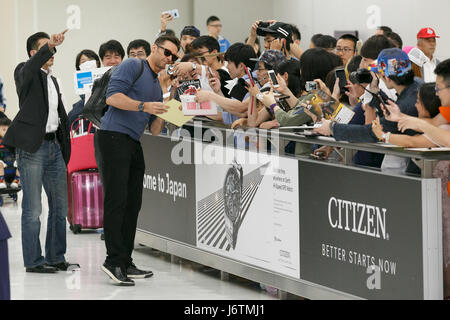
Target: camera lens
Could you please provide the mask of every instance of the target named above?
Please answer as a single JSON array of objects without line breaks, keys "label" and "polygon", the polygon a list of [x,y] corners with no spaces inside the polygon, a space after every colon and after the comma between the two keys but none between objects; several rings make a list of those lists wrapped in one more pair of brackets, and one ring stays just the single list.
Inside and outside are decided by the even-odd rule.
[{"label": "camera lens", "polygon": [[359,83],[358,79],[358,75],[357,71],[353,71],[355,72],[351,72],[349,76],[349,78],[350,82],[354,84],[358,84]]}]

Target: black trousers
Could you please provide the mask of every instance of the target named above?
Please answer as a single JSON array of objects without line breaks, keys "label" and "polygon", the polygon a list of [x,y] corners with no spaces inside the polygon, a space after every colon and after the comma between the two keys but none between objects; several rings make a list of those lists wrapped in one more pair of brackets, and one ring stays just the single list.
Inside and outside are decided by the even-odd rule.
[{"label": "black trousers", "polygon": [[104,191],[104,230],[107,253],[106,263],[115,266],[126,268],[133,262],[131,257],[134,246],[138,215],[142,204],[143,178],[145,171],[145,165],[142,148],[140,142],[134,140],[129,136],[125,134],[113,131],[97,130],[96,135],[97,145],[101,155],[100,158],[101,163],[99,169]]}]

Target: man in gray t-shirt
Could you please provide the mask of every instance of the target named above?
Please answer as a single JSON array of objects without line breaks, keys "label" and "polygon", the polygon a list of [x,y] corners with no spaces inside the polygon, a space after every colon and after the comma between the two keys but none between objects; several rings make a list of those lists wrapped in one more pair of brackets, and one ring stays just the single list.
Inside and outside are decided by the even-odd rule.
[{"label": "man in gray t-shirt", "polygon": [[[98,146],[101,156],[99,167],[104,191],[104,231],[107,256],[102,269],[117,285],[126,286],[134,286],[133,279],[147,278],[153,275],[152,271],[140,270],[135,266],[131,257],[133,249],[138,217],[142,202],[143,180],[145,169],[144,155],[139,141],[151,117],[166,112],[168,107],[163,105],[162,90],[159,83],[157,75],[160,71],[164,70],[166,65],[174,62],[180,46],[179,39],[167,36],[160,36],[152,47],[151,54],[146,60],[134,59],[128,59],[114,70],[110,80],[106,96],[106,102],[109,106],[108,110],[103,117],[100,129],[97,133]],[[152,134],[159,134],[163,128],[165,122],[160,118],[155,118],[151,126]]]}]

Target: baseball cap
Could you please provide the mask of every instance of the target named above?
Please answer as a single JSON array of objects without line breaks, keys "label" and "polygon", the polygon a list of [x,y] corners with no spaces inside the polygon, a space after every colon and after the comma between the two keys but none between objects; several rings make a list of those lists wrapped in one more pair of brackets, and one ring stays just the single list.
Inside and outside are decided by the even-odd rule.
[{"label": "baseball cap", "polygon": [[394,76],[402,76],[412,70],[411,62],[408,55],[402,50],[398,48],[389,48],[381,51],[379,55],[377,60],[378,68],[379,72],[383,74],[387,77]]},{"label": "baseball cap", "polygon": [[198,29],[194,26],[185,26],[181,32],[181,38],[184,35],[189,35],[195,37],[200,37],[200,33],[199,29]]},{"label": "baseball cap", "polygon": [[287,61],[286,57],[281,51],[277,50],[267,50],[263,52],[259,58],[252,58],[249,60],[256,61],[260,61],[265,63],[269,65],[273,68],[278,64],[283,61]]},{"label": "baseball cap", "polygon": [[434,30],[435,29],[433,29],[429,27],[425,27],[427,28],[422,28],[418,33],[417,35],[417,39],[426,38],[439,38],[441,37],[437,36]]},{"label": "baseball cap", "polygon": [[284,38],[291,42],[292,42],[292,30],[291,25],[281,22],[277,22],[267,27],[258,27],[257,30],[257,35],[260,36],[265,36],[268,34],[270,34],[276,37],[278,36],[279,37]]}]

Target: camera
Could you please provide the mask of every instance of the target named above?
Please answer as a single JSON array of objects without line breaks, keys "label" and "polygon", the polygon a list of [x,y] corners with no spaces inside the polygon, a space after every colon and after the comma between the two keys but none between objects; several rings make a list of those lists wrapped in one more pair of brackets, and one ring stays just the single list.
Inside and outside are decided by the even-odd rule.
[{"label": "camera", "polygon": [[358,70],[351,73],[349,77],[349,80],[354,84],[371,83],[372,81],[372,76],[369,69],[358,69]]},{"label": "camera", "polygon": [[168,75],[173,75],[174,73],[175,66],[173,65],[166,65],[166,71]]},{"label": "camera", "polygon": [[268,22],[260,21],[256,30],[257,35],[260,36],[265,36],[267,34],[267,30],[264,29],[267,29],[270,25],[270,23]]},{"label": "camera", "polygon": [[317,90],[317,83],[314,81],[307,81],[305,85],[305,90],[308,92],[315,90]]}]

